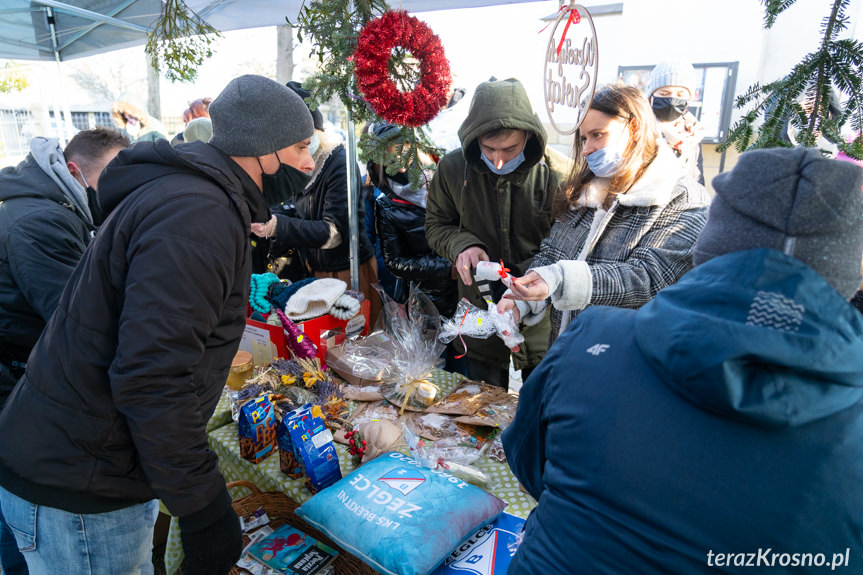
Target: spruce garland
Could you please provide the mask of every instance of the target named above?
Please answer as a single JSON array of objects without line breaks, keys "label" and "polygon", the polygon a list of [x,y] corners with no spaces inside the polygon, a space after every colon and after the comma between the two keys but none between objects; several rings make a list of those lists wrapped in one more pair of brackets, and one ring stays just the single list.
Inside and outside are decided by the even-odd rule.
[{"label": "spruce garland", "polygon": [[[788,122],[798,144],[813,148],[822,134],[850,157],[863,160],[863,43],[853,39],[838,39],[839,34],[846,29],[849,22],[847,12],[851,0],[833,0],[830,12],[822,21],[822,39],[817,49],[807,55],[783,78],[764,84],[755,84],[736,99],[735,108],[751,107],[732,127],[726,140],[718,148],[724,150],[733,146],[740,152],[753,148],[789,147],[793,145],[782,136]],[[771,28],[780,14],[794,4],[796,0],[762,0],[765,5],[765,28]],[[848,98],[843,110],[835,117],[828,117],[831,85]],[[849,122],[855,137],[850,143],[841,138],[841,130]]]}]

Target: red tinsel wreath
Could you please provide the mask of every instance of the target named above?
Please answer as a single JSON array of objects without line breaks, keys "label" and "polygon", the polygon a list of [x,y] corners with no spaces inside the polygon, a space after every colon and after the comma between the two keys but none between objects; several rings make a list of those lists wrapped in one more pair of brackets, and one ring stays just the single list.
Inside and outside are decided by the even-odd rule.
[{"label": "red tinsel wreath", "polygon": [[[440,40],[426,24],[404,11],[390,11],[366,24],[359,35],[356,50],[353,57],[358,88],[376,113],[388,122],[406,126],[417,127],[428,123],[447,104],[451,77],[450,69]],[[388,64],[395,46],[401,46],[420,61],[420,81],[411,92],[401,92],[389,74]]]}]

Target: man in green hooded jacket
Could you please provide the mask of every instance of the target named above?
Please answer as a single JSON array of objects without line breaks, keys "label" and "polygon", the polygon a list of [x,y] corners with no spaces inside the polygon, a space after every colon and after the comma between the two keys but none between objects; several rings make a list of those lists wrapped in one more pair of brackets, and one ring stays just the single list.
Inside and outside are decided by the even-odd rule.
[{"label": "man in green hooded jacket", "polygon": [[[552,159],[554,154],[546,151],[546,135],[540,120],[533,111],[523,85],[516,79],[481,83],[477,88],[467,116],[457,133],[463,146],[442,157],[429,189],[426,219],[426,235],[431,248],[454,263],[459,279],[459,295],[482,309],[488,308],[472,275],[479,261],[502,261],[514,276],[520,276],[527,270],[542,241],[550,232],[552,221],[552,204],[566,174],[566,164]],[[510,351],[498,337],[485,340],[466,338],[469,377],[507,388]],[[512,356],[514,367],[522,370],[523,379],[541,361],[548,347],[549,321],[547,316],[539,324],[523,328],[525,341]],[[504,290],[501,285],[492,296],[497,300]]]}]

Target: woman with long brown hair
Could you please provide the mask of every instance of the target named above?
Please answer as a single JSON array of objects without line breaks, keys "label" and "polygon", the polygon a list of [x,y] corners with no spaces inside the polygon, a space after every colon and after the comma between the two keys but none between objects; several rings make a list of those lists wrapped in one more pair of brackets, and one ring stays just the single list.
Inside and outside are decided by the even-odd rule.
[{"label": "woman with long brown hair", "polygon": [[524,276],[515,280],[499,306],[500,312],[512,308],[517,320],[529,325],[539,322],[551,301],[552,342],[580,311],[591,305],[638,308],[649,300],[661,289],[675,282],[692,266],[691,248],[705,223],[709,200],[705,188],[684,173],[667,147],[660,144],[656,120],[648,102],[636,87],[612,85],[598,91],[575,136],[573,171],[556,206],[555,223]]}]

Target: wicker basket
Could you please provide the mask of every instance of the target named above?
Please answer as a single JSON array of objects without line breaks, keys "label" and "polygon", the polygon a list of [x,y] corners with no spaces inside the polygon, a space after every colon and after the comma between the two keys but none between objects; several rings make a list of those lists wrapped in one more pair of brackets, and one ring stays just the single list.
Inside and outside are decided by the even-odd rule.
[{"label": "wicker basket", "polygon": [[[336,575],[379,575],[371,567],[339,547],[328,537],[307,523],[295,513],[298,505],[283,492],[261,492],[257,486],[247,481],[236,481],[227,484],[227,488],[244,487],[250,490],[251,494],[234,499],[232,505],[238,516],[247,517],[251,515],[260,508],[264,509],[270,521],[270,526],[275,529],[287,523],[340,552],[333,564]],[[231,571],[230,575],[244,575],[245,571],[235,566]],[[244,545],[248,544],[249,539],[244,535]]]}]

